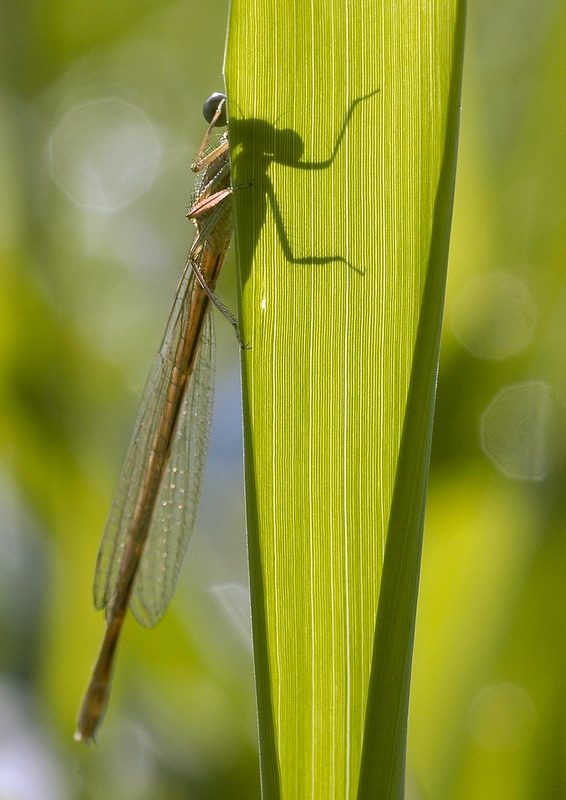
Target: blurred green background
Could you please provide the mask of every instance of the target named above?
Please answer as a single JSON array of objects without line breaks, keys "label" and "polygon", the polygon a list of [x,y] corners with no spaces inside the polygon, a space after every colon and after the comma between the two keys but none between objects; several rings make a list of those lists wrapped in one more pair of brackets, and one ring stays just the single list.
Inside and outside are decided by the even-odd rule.
[{"label": "blurred green background", "polygon": [[[0,11],[0,799],[73,800],[77,798],[254,798],[259,792],[242,491],[238,347],[229,324],[217,317],[217,385],[211,451],[201,513],[176,598],[163,622],[151,633],[129,620],[121,644],[111,705],[96,748],[72,742],[76,712],[101,640],[104,620],[92,608],[91,587],[95,556],[142,390],[193,235],[186,219],[193,182],[189,166],[203,135],[202,103],[211,91],[220,90],[228,2],[150,2],[146,0],[3,2]],[[566,210],[566,7],[551,1],[478,0],[469,11],[459,170],[427,520],[411,706],[408,792],[411,798],[566,798],[564,722],[566,523],[565,471]],[[217,290],[231,309],[237,308],[230,261]]]}]

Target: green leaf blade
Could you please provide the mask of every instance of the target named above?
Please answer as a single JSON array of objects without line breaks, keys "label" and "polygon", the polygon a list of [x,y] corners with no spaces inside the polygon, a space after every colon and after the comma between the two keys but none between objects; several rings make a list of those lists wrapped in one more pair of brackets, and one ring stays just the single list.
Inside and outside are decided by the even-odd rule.
[{"label": "green leaf blade", "polygon": [[[394,488],[400,481],[397,468],[415,354],[434,225],[436,192],[442,166],[455,4],[406,4],[401,12],[384,4],[346,3],[338,9],[323,3],[249,3],[233,2],[226,70],[230,109],[235,193],[243,334],[251,346],[243,358],[246,473],[251,584],[264,797],[355,797],[358,787],[382,565]],[[397,657],[401,675],[396,690],[401,706],[392,733],[396,757],[404,752],[412,624],[409,619]],[[437,340],[430,340],[434,355],[424,383],[420,434],[430,432]],[[414,616],[419,559],[415,559],[404,597]],[[419,459],[416,507],[423,511],[426,476]],[[420,552],[422,513],[412,520],[413,546]],[[437,335],[442,306],[441,298],[433,326]],[[366,789],[376,782],[369,773],[364,778]],[[385,748],[386,767],[391,765],[391,748]]]}]

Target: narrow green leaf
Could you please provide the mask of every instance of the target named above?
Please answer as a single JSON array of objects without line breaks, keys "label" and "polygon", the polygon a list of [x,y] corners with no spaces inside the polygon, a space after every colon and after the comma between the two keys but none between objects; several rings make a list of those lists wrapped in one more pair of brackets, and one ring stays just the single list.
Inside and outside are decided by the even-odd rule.
[{"label": "narrow green leaf", "polygon": [[[249,552],[263,793],[265,798],[352,798],[358,790],[363,751],[362,797],[400,797],[405,744],[406,706],[443,287],[451,185],[446,173],[451,77],[453,81],[457,0],[396,3],[345,0],[341,3],[233,0],[226,63],[237,228],[236,241],[240,275],[242,335],[251,347],[243,353],[244,414]],[[390,693],[371,666],[380,663],[383,607],[374,653],[374,634],[386,538],[401,529],[414,555],[406,564],[397,544],[391,560],[409,571],[391,570],[403,582],[401,630],[394,629],[395,652],[386,675],[399,675]],[[374,727],[384,715],[394,745],[380,743],[383,754],[378,776],[368,765],[376,760]],[[425,301],[434,310],[429,325],[423,322]],[[363,743],[368,690],[371,709]],[[423,358],[422,373],[412,367],[416,356]]]},{"label": "narrow green leaf", "polygon": [[[436,142],[431,142],[431,154],[435,159],[436,169],[429,178],[435,191],[432,218],[427,215],[429,240],[428,251],[423,253],[423,261],[415,265],[425,277],[416,340],[414,346],[411,377],[387,536],[387,544],[381,585],[366,717],[366,726],[358,798],[403,798],[409,690],[428,472],[434,413],[436,383],[455,181],[465,22],[465,3],[461,2],[445,15],[439,14],[435,22],[444,24],[436,44],[443,57],[436,60],[443,73],[443,81],[431,86],[431,99],[437,91],[441,99],[443,115],[437,121]],[[420,105],[420,114],[430,123],[425,95]]]}]

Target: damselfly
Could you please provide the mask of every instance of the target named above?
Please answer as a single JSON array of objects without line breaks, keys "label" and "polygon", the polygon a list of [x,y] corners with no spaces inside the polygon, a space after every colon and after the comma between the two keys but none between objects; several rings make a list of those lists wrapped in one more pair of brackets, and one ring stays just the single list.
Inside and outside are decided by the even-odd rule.
[{"label": "damselfly", "polygon": [[226,97],[218,92],[208,99],[202,111],[209,125],[192,169],[201,175],[195,201],[187,215],[197,229],[169,317],[161,347],[151,371],[98,554],[94,586],[95,608],[105,609],[106,629],[102,645],[79,715],[75,740],[92,742],[108,703],[115,653],[128,605],[139,623],[150,628],[161,619],[171,599],[193,529],[199,502],[208,447],[213,395],[213,333],[210,300],[219,307],[237,329],[237,323],[213,294],[233,233],[231,183],[227,132],[223,134],[216,148],[205,154],[214,127],[226,125]]}]

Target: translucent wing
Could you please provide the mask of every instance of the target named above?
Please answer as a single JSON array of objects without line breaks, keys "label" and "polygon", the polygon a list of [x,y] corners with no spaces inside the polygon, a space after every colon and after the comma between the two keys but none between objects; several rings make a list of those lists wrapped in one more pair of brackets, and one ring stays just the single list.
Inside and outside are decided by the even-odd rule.
[{"label": "translucent wing", "polygon": [[148,627],[155,625],[163,615],[172,598],[192,534],[199,505],[208,452],[214,391],[214,335],[212,314],[210,309],[206,315],[197,362],[188,384],[177,423],[170,457],[159,492],[147,540],[129,606],[139,623]]},{"label": "translucent wing", "polygon": [[[163,614],[171,597],[197,513],[208,446],[213,394],[213,337],[210,310],[206,315],[195,366],[187,384],[169,458],[154,507],[148,536],[134,586],[131,604],[137,619],[146,627],[155,624]],[[98,609],[106,607],[115,595],[127,541],[131,534],[131,523],[150,458],[152,446],[166,407],[174,360],[179,341],[185,334],[194,281],[191,265],[187,264],[171,311],[161,348],[154,362],[144,393],[139,413],[118,484],[98,555],[94,586],[94,602]],[[160,556],[151,551],[157,549]],[[150,586],[155,580],[155,589]]]}]

